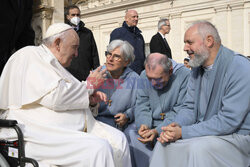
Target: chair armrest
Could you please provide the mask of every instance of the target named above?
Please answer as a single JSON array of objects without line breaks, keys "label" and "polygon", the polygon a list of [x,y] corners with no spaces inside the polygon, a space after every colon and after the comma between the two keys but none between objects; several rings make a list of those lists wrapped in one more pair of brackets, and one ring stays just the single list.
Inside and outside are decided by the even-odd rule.
[{"label": "chair armrest", "polygon": [[0,127],[13,127],[17,125],[17,121],[15,120],[8,120],[0,119]]}]

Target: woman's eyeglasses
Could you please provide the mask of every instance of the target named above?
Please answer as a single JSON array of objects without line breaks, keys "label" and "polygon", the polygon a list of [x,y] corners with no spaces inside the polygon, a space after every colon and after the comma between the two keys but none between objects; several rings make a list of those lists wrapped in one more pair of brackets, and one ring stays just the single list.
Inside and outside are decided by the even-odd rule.
[{"label": "woman's eyeglasses", "polygon": [[121,61],[122,59],[123,58],[119,55],[115,54],[111,55],[113,54],[107,51],[105,51],[105,55],[107,59],[110,59],[111,57],[116,61]]}]

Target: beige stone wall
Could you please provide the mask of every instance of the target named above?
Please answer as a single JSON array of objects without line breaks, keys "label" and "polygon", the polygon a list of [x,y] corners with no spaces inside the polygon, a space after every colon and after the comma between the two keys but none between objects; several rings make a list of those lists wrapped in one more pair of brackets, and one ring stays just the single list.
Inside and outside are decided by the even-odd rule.
[{"label": "beige stone wall", "polygon": [[103,0],[95,1],[82,1],[78,3],[82,14],[81,19],[85,22],[86,26],[92,30],[96,40],[101,61],[102,64],[105,60],[104,56],[104,52],[109,42],[109,35],[112,30],[120,26],[124,19],[125,9],[136,9],[139,14],[139,22],[138,26],[142,31],[146,43],[149,43],[151,38],[157,31],[157,25],[159,18],[166,17],[170,19],[171,27],[172,28],[169,35],[167,35],[167,39],[172,50],[174,59],[181,63],[186,56],[187,56],[183,49],[184,44],[183,39],[185,31],[189,24],[197,20],[207,20],[212,22],[217,27],[222,39],[222,43],[226,46],[236,51],[245,55],[250,55],[250,0],[176,0],[172,1],[160,0],[113,0]]},{"label": "beige stone wall", "polygon": [[96,40],[101,62],[102,65],[105,61],[104,52],[109,42],[109,36],[112,30],[122,25],[126,9],[136,9],[139,14],[139,20],[138,27],[141,29],[147,46],[151,38],[157,31],[157,24],[159,19],[165,17],[170,19],[171,27],[170,34],[166,36],[173,53],[173,58],[179,62],[183,62],[183,58],[187,56],[183,49],[184,44],[183,39],[185,31],[189,24],[197,20],[207,20],[212,22],[217,28],[222,39],[222,43],[226,46],[234,50],[247,56],[250,56],[250,0],[63,0],[36,0],[36,9],[34,15],[33,23],[35,30],[41,34],[37,39],[42,38],[42,36],[50,24],[56,22],[63,22],[63,13],[64,5],[75,4],[79,6],[81,10],[81,19],[93,32]]},{"label": "beige stone wall", "polygon": [[37,45],[41,44],[43,38],[47,29],[51,24],[60,22],[64,22],[64,1],[62,0],[34,0],[33,11],[32,26],[35,31],[35,36],[36,34],[35,40],[35,44]]}]

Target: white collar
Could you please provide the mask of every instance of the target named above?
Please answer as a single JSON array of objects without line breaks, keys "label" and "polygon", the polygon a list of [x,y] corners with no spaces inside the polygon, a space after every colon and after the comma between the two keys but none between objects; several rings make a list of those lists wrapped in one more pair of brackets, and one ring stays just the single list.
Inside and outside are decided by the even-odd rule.
[{"label": "white collar", "polygon": [[159,30],[158,33],[162,36],[163,40],[165,38],[165,34],[164,36]]}]

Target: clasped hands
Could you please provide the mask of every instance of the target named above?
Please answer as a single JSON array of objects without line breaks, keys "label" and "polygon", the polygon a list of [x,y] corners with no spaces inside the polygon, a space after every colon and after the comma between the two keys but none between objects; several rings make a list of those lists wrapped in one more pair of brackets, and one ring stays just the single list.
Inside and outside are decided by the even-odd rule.
[{"label": "clasped hands", "polygon": [[138,132],[138,133],[140,136],[141,137],[137,138],[139,141],[145,144],[150,142],[154,142],[152,141],[156,138],[154,137],[157,137],[158,133],[156,129],[151,129],[147,126],[143,124],[142,124],[139,129]]},{"label": "clasped hands", "polygon": [[[180,126],[176,123],[172,123],[168,125],[169,126],[162,127],[162,131],[160,135],[157,139],[157,140],[163,144],[169,142],[173,142],[181,138],[182,136],[182,130]],[[138,133],[140,136],[140,138],[136,138],[140,141],[145,144],[146,143],[151,142],[153,141],[156,136],[157,138],[158,133],[156,129],[149,129],[148,126],[144,125],[141,125],[138,131]]]},{"label": "clasped hands", "polygon": [[180,126],[176,123],[172,123],[167,126],[161,128],[162,130],[161,134],[160,135],[157,139],[157,140],[163,144],[169,142],[173,142],[181,138],[182,136],[182,130]]}]

